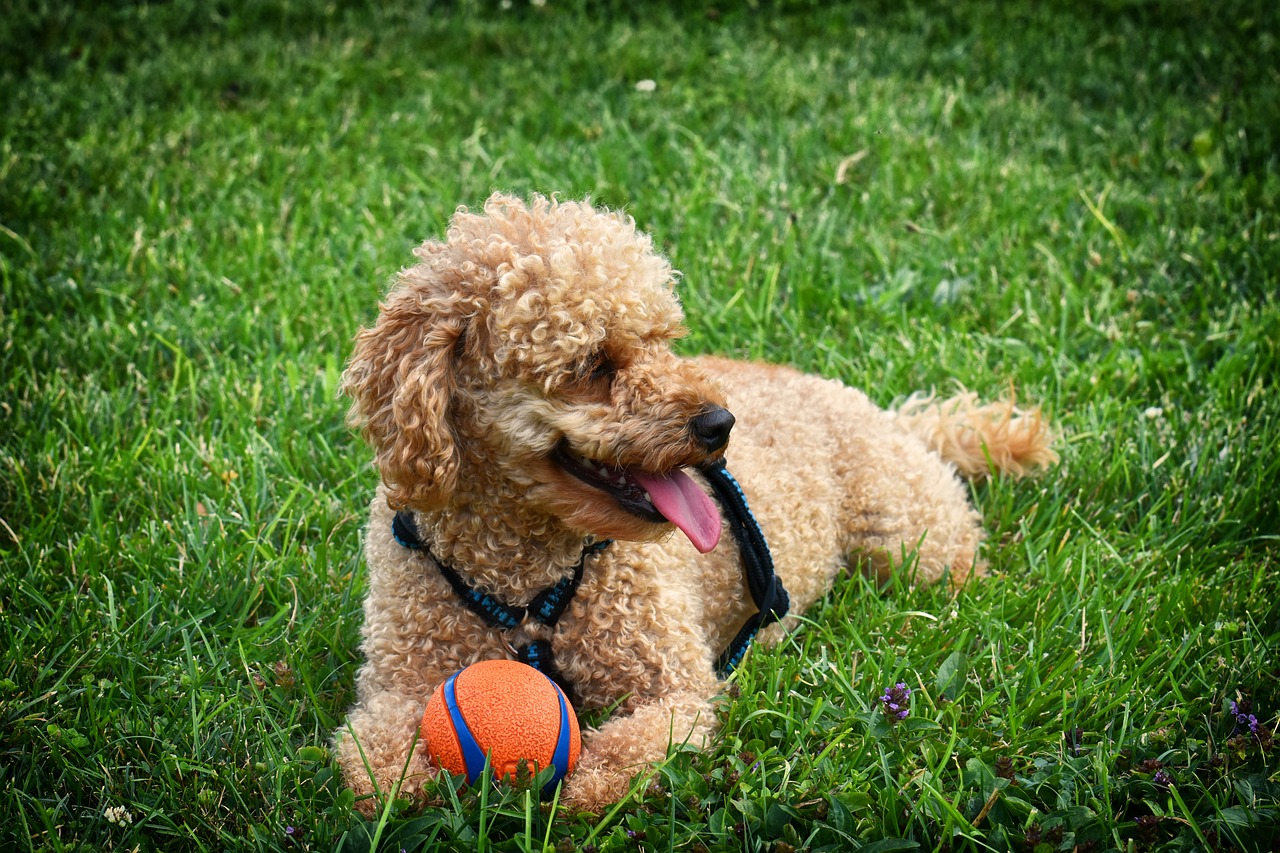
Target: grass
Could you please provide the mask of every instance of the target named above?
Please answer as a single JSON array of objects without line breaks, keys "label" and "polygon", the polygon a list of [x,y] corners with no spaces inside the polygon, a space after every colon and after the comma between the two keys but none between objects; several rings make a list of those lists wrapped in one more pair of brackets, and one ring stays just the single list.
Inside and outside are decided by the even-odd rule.
[{"label": "grass", "polygon": [[[388,849],[570,850],[1273,849],[1280,831],[1280,754],[1267,737],[1280,725],[1280,516],[1275,496],[1280,446],[1280,82],[1275,4],[1186,2],[761,4],[737,7],[445,4],[120,4],[87,9],[27,0],[0,25],[0,847],[17,850]],[[722,705],[724,738],[711,752],[678,754],[598,822],[538,803],[521,789],[440,787],[438,806],[363,824],[335,777],[326,742],[352,699],[362,588],[360,525],[376,479],[335,390],[350,341],[411,247],[494,189],[557,191],[627,208],[680,267],[691,332],[684,348],[779,360],[859,385],[885,405],[915,388],[965,386],[1041,402],[1061,427],[1063,463],[1044,479],[974,488],[989,529],[992,575],[958,595],[900,584],[884,595],[853,578],[777,650],[750,655]],[[890,725],[876,698],[897,681],[912,688],[910,718]],[[1230,703],[1248,702],[1262,736],[1239,729]]]}]

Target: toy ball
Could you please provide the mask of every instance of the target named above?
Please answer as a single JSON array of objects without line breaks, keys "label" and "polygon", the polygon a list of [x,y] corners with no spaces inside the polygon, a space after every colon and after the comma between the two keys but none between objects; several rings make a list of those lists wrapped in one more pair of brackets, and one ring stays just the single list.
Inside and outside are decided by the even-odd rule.
[{"label": "toy ball", "polygon": [[580,730],[574,711],[560,687],[540,671],[520,662],[507,660],[486,660],[464,668],[436,689],[427,704],[420,728],[430,756],[443,768],[474,783],[482,774],[487,758],[496,778],[515,777],[520,760],[525,760],[531,773],[553,765],[556,774],[546,787],[547,793],[574,769],[581,751]]}]

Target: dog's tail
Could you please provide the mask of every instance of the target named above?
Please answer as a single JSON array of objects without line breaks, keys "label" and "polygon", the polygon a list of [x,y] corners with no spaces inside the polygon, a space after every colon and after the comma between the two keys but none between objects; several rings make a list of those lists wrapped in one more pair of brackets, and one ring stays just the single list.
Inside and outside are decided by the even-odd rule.
[{"label": "dog's tail", "polygon": [[992,474],[1024,476],[1033,469],[1046,467],[1056,462],[1059,457],[1053,446],[1055,436],[1052,428],[1038,408],[1020,409],[1013,398],[983,404],[975,393],[963,390],[954,396],[940,400],[934,394],[918,392],[899,405],[894,413],[897,422],[906,430],[918,436],[968,478],[978,480]]}]

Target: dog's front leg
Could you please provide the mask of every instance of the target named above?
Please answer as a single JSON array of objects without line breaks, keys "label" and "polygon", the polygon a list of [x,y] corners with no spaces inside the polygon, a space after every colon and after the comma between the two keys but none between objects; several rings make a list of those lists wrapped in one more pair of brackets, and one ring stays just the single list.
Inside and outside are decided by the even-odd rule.
[{"label": "dog's front leg", "polygon": [[665,758],[670,747],[688,743],[701,749],[715,729],[715,711],[711,701],[720,686],[711,679],[697,689],[672,693],[637,706],[628,715],[611,719],[600,728],[584,734],[583,752],[576,770],[566,783],[565,798],[568,803],[583,810],[597,812],[621,799],[627,792],[633,777]]},{"label": "dog's front leg", "polygon": [[346,726],[336,733],[335,743],[345,782],[357,795],[356,805],[365,815],[373,815],[387,799],[394,797],[414,800],[420,796],[422,785],[436,772],[429,763],[424,743],[415,743],[423,709],[423,697],[388,690],[374,693],[364,699],[350,712]]}]

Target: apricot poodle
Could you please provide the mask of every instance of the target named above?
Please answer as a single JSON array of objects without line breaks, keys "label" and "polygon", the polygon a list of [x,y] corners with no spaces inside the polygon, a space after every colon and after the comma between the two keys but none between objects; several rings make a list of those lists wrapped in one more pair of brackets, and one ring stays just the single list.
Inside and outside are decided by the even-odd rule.
[{"label": "apricot poodle", "polygon": [[357,702],[335,739],[346,782],[360,795],[416,797],[435,770],[414,739],[426,699],[450,674],[481,659],[518,657],[542,667],[570,690],[579,712],[616,707],[600,727],[584,731],[581,761],[563,790],[566,802],[595,811],[623,796],[636,772],[664,758],[672,743],[704,744],[715,730],[714,698],[755,631],[789,610],[790,615],[759,635],[772,640],[850,568],[884,577],[906,563],[917,581],[962,583],[979,568],[982,527],[960,478],[1003,472],[1017,475],[1054,461],[1049,428],[1039,415],[999,403],[982,406],[968,394],[940,402],[918,396],[896,411],[881,411],[856,389],[779,366],[676,355],[671,345],[685,330],[674,270],[629,217],[578,202],[493,195],[480,214],[459,208],[443,241],[428,241],[415,251],[419,263],[401,272],[373,327],[360,332],[343,381],[352,417],[372,446],[381,478],[366,531],[368,582]]}]

